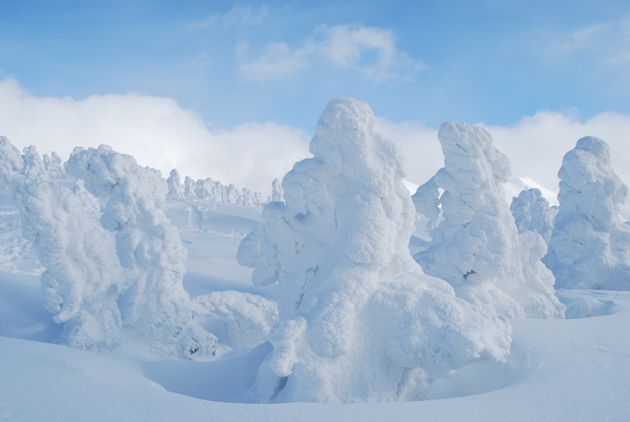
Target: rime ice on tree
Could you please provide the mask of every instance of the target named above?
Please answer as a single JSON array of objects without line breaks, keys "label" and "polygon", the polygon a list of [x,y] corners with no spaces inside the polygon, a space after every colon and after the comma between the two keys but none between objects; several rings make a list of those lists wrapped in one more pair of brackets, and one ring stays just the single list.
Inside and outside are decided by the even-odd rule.
[{"label": "rime ice on tree", "polygon": [[427,273],[446,280],[453,286],[459,296],[481,307],[490,309],[503,317],[562,317],[564,309],[554,294],[553,277],[539,259],[545,254],[544,246],[530,233],[519,236],[514,220],[506,203],[502,184],[508,181],[510,176],[510,165],[506,156],[494,147],[490,134],[480,127],[458,122],[450,122],[442,125],[438,135],[445,158],[444,167],[437,172],[433,178],[419,188],[413,198],[418,212],[424,214],[434,227],[431,231],[431,241],[427,249],[415,256]]},{"label": "rime ice on tree", "polygon": [[630,229],[624,222],[620,215],[620,207],[627,201],[628,189],[612,169],[609,146],[602,140],[594,137],[586,137],[578,140],[576,147],[565,155],[558,175],[560,179],[559,208],[545,261],[555,274],[558,286],[565,288],[587,288],[621,290],[630,290]]}]

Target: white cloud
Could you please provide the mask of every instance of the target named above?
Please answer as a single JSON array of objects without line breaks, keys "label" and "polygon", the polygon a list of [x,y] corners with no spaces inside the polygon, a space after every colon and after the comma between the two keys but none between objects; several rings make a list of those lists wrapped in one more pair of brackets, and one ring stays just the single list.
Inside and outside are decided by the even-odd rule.
[{"label": "white cloud", "polygon": [[33,96],[28,93],[13,79],[0,80],[0,135],[5,135],[18,147],[35,144],[40,152],[56,151],[66,158],[75,145],[88,146],[108,144],[117,150],[135,156],[141,164],[157,168],[165,174],[173,168],[179,168],[183,174],[195,177],[210,177],[267,192],[274,177],[281,177],[295,162],[308,154],[308,137],[303,130],[275,123],[246,123],[230,129],[209,129],[199,116],[182,108],[172,99],[135,94],[91,96],[82,100]]},{"label": "white cloud", "polygon": [[612,27],[609,22],[603,22],[579,28],[563,36],[558,40],[550,45],[550,49],[555,52],[572,52],[583,48],[596,40]]},{"label": "white cloud", "polygon": [[259,25],[269,17],[270,11],[268,5],[262,5],[255,7],[248,5],[236,4],[229,10],[225,12],[212,14],[205,18],[188,23],[187,28],[193,30],[201,30],[215,27],[232,28],[236,27],[253,26]]},{"label": "white cloud", "polygon": [[252,58],[243,46],[237,49],[237,57],[239,61],[239,73],[247,81],[262,82],[290,77],[319,63],[325,63],[340,68],[358,70],[364,77],[376,81],[384,81],[394,79],[409,80],[425,66],[420,60],[413,59],[397,48],[393,31],[380,28],[355,25],[344,25],[330,26],[324,25],[317,28],[310,38],[297,47],[291,48],[287,43],[277,42],[268,44],[259,56]]},{"label": "white cloud", "polygon": [[[158,168],[165,174],[174,167],[195,178],[208,177],[268,192],[271,179],[284,175],[296,161],[307,156],[309,135],[301,129],[275,123],[245,123],[229,129],[208,128],[199,116],[182,108],[172,99],[135,94],[91,96],[82,100],[67,98],[38,97],[29,94],[13,79],[0,80],[0,135],[6,135],[20,148],[34,143],[41,152],[57,151],[66,158],[75,145],[88,146],[107,144],[122,152],[134,155],[141,164]],[[557,190],[557,173],[564,154],[575,146],[577,139],[587,135],[599,136],[611,145],[614,168],[626,182],[630,182],[630,115],[603,113],[585,120],[567,114],[543,111],[507,126],[488,126],[498,148],[506,153],[511,161],[514,175],[528,177],[553,190]],[[443,158],[437,136],[437,129],[418,122],[396,122],[383,118],[377,118],[378,129],[402,150],[408,179],[417,184],[425,183],[442,165]]]},{"label": "white cloud", "polygon": [[404,165],[408,180],[415,184],[422,184],[435,174],[435,172],[443,165],[443,157],[440,145],[437,136],[437,129],[429,127],[417,122],[395,122],[385,118],[377,118],[377,129],[388,139],[395,143],[402,153],[404,160]]},{"label": "white cloud", "polygon": [[605,140],[611,147],[613,165],[616,171],[624,181],[630,182],[630,148],[628,148],[630,139],[630,115],[614,113],[603,113],[584,120],[566,114],[545,111],[523,119],[514,125],[508,126],[490,126],[489,129],[495,139],[496,146],[510,156],[514,175],[519,176],[529,176],[545,186],[557,191],[558,183],[557,174],[565,153],[574,147],[578,139],[585,136],[596,136]]}]

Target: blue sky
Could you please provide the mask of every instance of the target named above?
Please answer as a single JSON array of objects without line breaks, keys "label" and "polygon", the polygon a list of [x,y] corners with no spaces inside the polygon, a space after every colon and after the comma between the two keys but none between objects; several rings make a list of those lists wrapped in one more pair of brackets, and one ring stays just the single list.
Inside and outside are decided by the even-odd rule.
[{"label": "blue sky", "polygon": [[630,5],[629,1],[379,1],[310,2],[302,1],[244,2],[192,1],[58,1],[0,0],[0,135],[7,135],[19,148],[33,143],[43,152],[54,150],[66,156],[75,145],[107,144],[167,173],[173,166],[194,177],[208,177],[268,191],[272,177],[281,177],[299,159],[308,155],[308,139],[328,99],[345,94],[369,102],[378,117],[378,129],[402,149],[409,181],[423,183],[441,166],[442,157],[436,137],[437,126],[445,120],[461,120],[486,124],[499,147],[511,157],[514,176],[528,176],[553,190],[557,187],[556,174],[563,156],[582,135],[600,135],[612,145],[615,166],[630,182]]},{"label": "blue sky", "polygon": [[[15,78],[33,95],[82,97],[97,94],[134,92],[175,98],[182,106],[200,113],[209,125],[230,126],[245,121],[277,121],[310,129],[329,97],[349,94],[371,103],[379,115],[398,120],[417,120],[432,126],[450,118],[504,125],[541,110],[570,111],[586,118],[603,111],[630,112],[630,1],[478,1],[288,2],[243,3],[188,1],[129,1],[41,2],[0,0],[0,73]],[[341,44],[349,51],[334,55]]]}]

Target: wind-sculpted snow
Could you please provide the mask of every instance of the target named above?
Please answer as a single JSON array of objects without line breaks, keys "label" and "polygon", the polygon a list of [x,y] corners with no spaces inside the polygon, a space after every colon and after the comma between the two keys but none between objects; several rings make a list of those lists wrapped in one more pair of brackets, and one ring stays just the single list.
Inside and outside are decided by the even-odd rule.
[{"label": "wind-sculpted snow", "polygon": [[539,189],[531,188],[520,192],[519,196],[513,199],[510,208],[516,224],[519,233],[527,231],[534,232],[540,234],[546,242],[549,242],[553,225],[553,220],[557,210],[551,207]]},{"label": "wind-sculpted snow", "polygon": [[431,240],[428,248],[415,257],[428,274],[444,279],[454,287],[458,295],[470,302],[489,309],[504,317],[563,317],[563,307],[553,293],[553,278],[539,260],[545,253],[540,242],[529,235],[519,237],[513,217],[506,203],[502,183],[508,182],[510,175],[510,166],[506,156],[495,148],[489,133],[480,127],[463,123],[451,122],[442,125],[438,135],[445,158],[445,165],[428,182],[421,186],[413,197],[416,208],[429,222]]},{"label": "wind-sculpted snow", "polygon": [[[53,313],[56,322],[63,323],[66,342],[79,348],[98,349],[111,348],[119,344],[124,330],[132,330],[147,346],[151,356],[169,355],[198,359],[212,359],[219,348],[252,347],[263,342],[270,328],[277,319],[277,310],[274,304],[256,296],[238,292],[216,292],[192,300],[183,287],[186,253],[177,230],[164,214],[167,186],[157,171],[139,166],[132,157],[117,153],[104,145],[96,149],[75,149],[62,172],[54,156],[45,163],[32,147],[25,148],[21,173],[12,176],[15,194],[22,221],[22,229],[26,238],[31,240],[45,271],[41,278],[46,308]],[[225,325],[219,338],[207,329]]]},{"label": "wind-sculpted snow", "polygon": [[259,370],[254,391],[260,401],[348,401],[416,399],[424,397],[433,380],[453,369],[480,358],[503,359],[511,342],[509,323],[479,313],[474,307],[458,299],[448,283],[424,275],[410,256],[408,244],[413,228],[415,210],[404,185],[400,159],[394,146],[375,132],[373,111],[365,104],[347,97],[330,101],[319,122],[309,148],[314,157],[297,163],[282,181],[285,202],[271,202],[264,209],[264,224],[246,237],[239,248],[238,261],[254,269],[253,280],[256,285],[269,285],[278,300],[281,321],[272,331],[270,338],[273,350]]},{"label": "wind-sculpted snow", "polygon": [[576,147],[565,155],[558,175],[560,179],[559,206],[545,262],[553,271],[557,280],[557,286],[564,288],[584,288],[622,290],[630,290],[630,228],[624,222],[619,213],[628,196],[628,189],[615,173],[611,165],[609,146],[602,140],[594,137],[586,137],[578,140]]}]

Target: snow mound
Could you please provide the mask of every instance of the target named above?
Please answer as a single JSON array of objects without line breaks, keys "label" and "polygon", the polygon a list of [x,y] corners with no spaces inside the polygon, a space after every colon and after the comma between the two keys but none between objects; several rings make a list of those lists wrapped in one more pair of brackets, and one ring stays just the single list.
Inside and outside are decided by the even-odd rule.
[{"label": "snow mound", "polygon": [[586,137],[578,140],[576,147],[565,155],[558,175],[560,179],[559,206],[545,262],[553,271],[557,280],[557,286],[564,288],[584,288],[618,290],[630,290],[630,229],[621,216],[621,211],[628,197],[628,188],[615,173],[611,164],[609,147],[603,140],[593,137]]},{"label": "snow mound", "polygon": [[452,288],[444,281],[425,276],[410,256],[408,243],[414,227],[415,210],[404,185],[400,158],[395,147],[375,131],[373,113],[368,105],[350,98],[340,98],[330,101],[318,123],[309,148],[314,157],[298,162],[282,181],[285,202],[271,202],[263,209],[263,225],[250,233],[241,243],[237,257],[240,263],[254,268],[253,283],[272,289],[280,309],[280,321],[271,332],[269,340],[274,349],[259,369],[254,389],[257,399],[263,401],[350,401],[419,399],[427,395],[432,382],[450,371],[481,358],[504,359],[510,345],[510,325],[504,321],[479,313],[474,307],[456,298]]},{"label": "snow mound", "polygon": [[505,201],[505,193],[502,185],[510,179],[510,165],[506,156],[494,147],[490,134],[481,127],[457,122],[448,122],[441,126],[438,136],[445,158],[445,165],[431,179],[419,188],[413,198],[417,211],[427,220],[431,239],[426,248],[415,256],[427,274],[447,280],[455,289],[458,296],[504,317],[523,317],[562,318],[564,307],[554,295],[553,277],[540,260],[545,253],[544,241],[532,233],[518,234],[515,222]]},{"label": "snow mound", "polygon": [[589,290],[575,289],[559,289],[557,292],[559,298],[566,307],[566,319],[573,319],[587,318],[612,314],[617,311],[614,301],[611,297],[614,293]]}]

